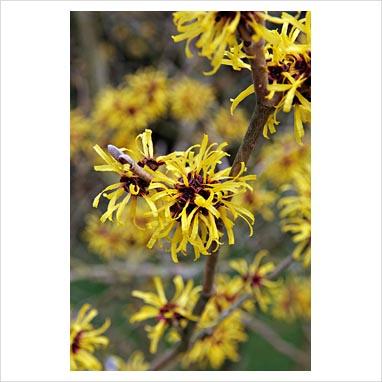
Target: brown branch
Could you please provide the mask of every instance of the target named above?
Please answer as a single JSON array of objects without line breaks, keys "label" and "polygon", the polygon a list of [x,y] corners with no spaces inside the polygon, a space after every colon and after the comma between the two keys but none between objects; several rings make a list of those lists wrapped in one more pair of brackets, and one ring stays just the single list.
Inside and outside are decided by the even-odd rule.
[{"label": "brown branch", "polygon": [[100,43],[102,40],[100,36],[100,30],[97,30],[98,22],[95,12],[81,11],[74,11],[73,15],[76,21],[78,28],[78,37],[81,48],[82,57],[88,69],[85,73],[86,82],[89,84],[91,95],[94,96],[108,84],[109,70],[106,57],[102,52],[100,47]]},{"label": "brown branch", "polygon": [[120,149],[113,145],[109,144],[108,147],[108,151],[110,154],[112,156],[118,161],[123,164],[129,164],[130,166],[131,171],[133,172],[139,177],[148,183],[150,183],[153,178],[149,173],[148,173],[141,167],[127,154],[121,151]]},{"label": "brown branch", "polygon": [[114,261],[106,265],[100,264],[90,266],[83,264],[76,266],[72,269],[70,277],[72,282],[85,279],[89,279],[96,280],[111,284],[139,277],[151,277],[155,276],[168,277],[174,276],[179,274],[184,278],[189,279],[199,275],[203,270],[200,264],[185,265],[177,264],[155,264],[145,263],[144,266],[140,262],[135,263],[120,261]]},{"label": "brown branch", "polygon": [[[177,361],[180,355],[188,350],[190,346],[190,340],[198,322],[194,321],[190,321],[185,329],[182,331],[180,344],[166,352],[152,362],[150,370],[161,370],[167,366],[168,367]],[[200,316],[202,315],[207,304],[212,294],[216,266],[218,258],[218,251],[211,254],[207,259],[204,274],[202,293],[193,311],[193,315]]]},{"label": "brown branch", "polygon": [[292,254],[290,254],[290,255],[283,259],[277,266],[268,276],[267,278],[271,280],[272,280],[276,279],[279,275],[293,263],[294,259]]},{"label": "brown branch", "polygon": [[[150,370],[160,370],[167,366],[168,367],[176,363],[180,355],[185,352],[194,345],[196,341],[206,335],[211,334],[216,326],[242,305],[246,301],[252,296],[248,293],[244,294],[228,308],[220,314],[217,320],[213,323],[211,327],[205,329],[193,336],[192,335],[198,322],[191,321],[183,332],[181,342],[174,348],[167,351],[161,356],[155,359],[152,363]],[[206,264],[202,295],[197,304],[194,310],[194,315],[201,315],[211,295],[213,283],[213,279],[217,260],[218,254],[214,252],[208,259]],[[271,274],[267,278],[271,280],[276,278],[293,263],[293,256],[291,255],[282,260]],[[205,293],[205,290],[210,291],[209,293]],[[216,256],[213,260],[212,256]],[[213,273],[211,268],[213,268]]]},{"label": "brown branch", "polygon": [[277,332],[265,323],[258,319],[252,316],[247,313],[243,312],[243,322],[246,326],[248,328],[252,330],[259,335],[271,345],[274,349],[292,359],[299,364],[305,366],[303,367],[309,368],[310,364],[310,356],[286,341],[282,338],[281,338]]},{"label": "brown branch", "polygon": [[[271,100],[266,99],[267,93],[268,77],[264,52],[264,39],[254,42],[249,34],[245,35],[246,31],[239,30],[245,43],[247,54],[251,57],[250,61],[252,70],[252,78],[257,96],[256,106],[250,120],[249,125],[235,158],[230,172],[230,176],[235,176],[239,173],[242,161],[246,165],[255,147],[255,145],[265,125],[277,102],[275,97]],[[158,359],[154,360],[150,370],[160,370],[176,361],[180,354],[188,350],[192,334],[198,322],[190,322],[181,335],[181,340],[178,346],[167,352]],[[204,275],[202,295],[197,304],[194,310],[194,314],[201,316],[212,293],[213,289],[213,284],[218,256],[218,251],[210,255],[207,260]],[[260,22],[264,22],[255,13],[255,17]]]},{"label": "brown branch", "polygon": [[[241,162],[247,163],[254,149],[260,135],[269,117],[280,99],[280,94],[276,95],[271,99],[267,99],[268,91],[268,75],[264,51],[264,40],[262,39],[256,42],[253,41],[251,32],[242,27],[240,33],[245,45],[245,52],[251,57],[250,61],[252,77],[256,95],[256,104],[248,126],[247,131],[243,139],[233,163],[230,176],[236,176],[241,167]],[[264,23],[264,20],[255,13],[254,14],[257,23]]]}]

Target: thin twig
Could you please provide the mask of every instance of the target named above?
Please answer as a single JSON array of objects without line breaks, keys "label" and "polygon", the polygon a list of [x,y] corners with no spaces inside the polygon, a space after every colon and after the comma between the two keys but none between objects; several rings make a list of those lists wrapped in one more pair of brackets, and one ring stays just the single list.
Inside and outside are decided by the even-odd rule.
[{"label": "thin twig", "polygon": [[[258,93],[255,109],[251,117],[247,131],[243,139],[235,158],[230,172],[230,176],[236,176],[240,170],[242,161],[246,165],[258,139],[269,116],[274,109],[274,105],[270,101],[266,99],[268,79],[265,63],[264,50],[264,41],[260,41],[255,44],[252,40],[247,45],[249,52],[253,58],[251,59],[252,73],[255,88]],[[160,370],[176,361],[180,354],[187,351],[190,345],[190,341],[192,334],[196,328],[197,322],[190,322],[182,333],[181,340],[178,346],[167,352],[159,358],[152,362],[151,370]],[[218,258],[218,251],[211,254],[206,261],[206,266],[204,275],[202,296],[198,301],[193,313],[198,316],[201,316],[212,293],[216,266]]]},{"label": "thin twig", "polygon": [[264,339],[273,347],[279,352],[285,355],[304,367],[309,368],[310,364],[310,356],[304,352],[298,349],[280,337],[278,333],[273,330],[269,325],[245,312],[243,312],[243,322],[246,327],[252,330],[259,335]]},{"label": "thin twig", "polygon": [[181,275],[187,279],[197,276],[203,271],[202,267],[198,264],[189,265],[173,264],[166,265],[162,264],[157,265],[153,264],[145,263],[144,266],[139,262],[135,263],[119,261],[115,261],[105,265],[101,264],[93,265],[81,265],[74,268],[71,273],[71,282],[86,279],[96,280],[111,284],[132,278],[141,277],[149,277],[156,276],[169,277],[177,275]]},{"label": "thin twig", "polygon": [[146,172],[143,168],[136,163],[133,158],[132,158],[127,154],[121,151],[120,149],[113,145],[109,144],[108,147],[108,151],[110,154],[112,156],[118,161],[123,164],[129,164],[130,166],[131,171],[146,182],[150,183],[153,178],[150,174]]},{"label": "thin twig", "polygon": [[278,276],[294,262],[293,254],[290,254],[280,262],[274,270],[269,274],[267,278],[271,280],[277,279]]},{"label": "thin twig", "polygon": [[[194,321],[190,321],[185,329],[182,331],[180,344],[166,352],[161,356],[153,360],[150,370],[160,370],[171,365],[176,362],[179,356],[183,353],[187,351],[190,346],[190,340],[198,322]],[[216,266],[218,258],[218,251],[214,251],[207,259],[205,267],[202,293],[193,311],[193,315],[197,316],[201,316],[212,294]]]},{"label": "thin twig", "polygon": [[[252,296],[248,293],[244,294],[228,308],[220,314],[216,321],[212,325],[212,326],[192,336],[198,322],[191,321],[185,329],[180,343],[174,348],[167,351],[159,357],[153,360],[150,370],[160,370],[167,366],[168,367],[176,363],[180,355],[186,351],[194,345],[196,341],[206,335],[211,334],[216,327],[220,323],[237,309]],[[271,280],[276,278],[293,263],[293,256],[290,255],[280,262],[280,263],[275,269],[267,278]],[[208,295],[202,296],[199,300],[197,305],[194,310],[194,314],[200,311],[201,315],[209,299]],[[211,265],[207,262],[205,270],[205,278],[207,274],[210,281],[211,279],[212,273],[206,269]],[[216,255],[215,266],[216,266],[217,257]]]}]

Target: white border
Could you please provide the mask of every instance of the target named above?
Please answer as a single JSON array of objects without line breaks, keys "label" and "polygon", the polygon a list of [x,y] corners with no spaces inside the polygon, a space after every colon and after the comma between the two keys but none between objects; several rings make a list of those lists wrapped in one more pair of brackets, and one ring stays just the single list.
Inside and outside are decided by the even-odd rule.
[{"label": "white border", "polygon": [[[2,138],[1,142],[2,198],[2,266],[1,270],[2,330],[2,381],[45,381],[112,381],[138,380],[143,381],[193,381],[197,380],[264,381],[379,381],[381,352],[381,261],[380,257],[381,125],[380,111],[381,99],[381,4],[377,2],[325,2],[281,1],[189,2],[182,1],[120,2],[29,2],[2,2],[1,27],[2,73]],[[173,10],[200,9],[256,9],[280,10],[311,9],[313,14],[313,288],[312,372],[74,372],[68,372],[69,260],[69,10]]]}]

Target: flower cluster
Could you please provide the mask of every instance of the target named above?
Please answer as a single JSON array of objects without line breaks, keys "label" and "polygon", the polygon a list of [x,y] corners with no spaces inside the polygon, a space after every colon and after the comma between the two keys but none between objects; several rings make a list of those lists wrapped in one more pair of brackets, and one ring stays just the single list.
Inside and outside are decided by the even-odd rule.
[{"label": "flower cluster", "polygon": [[244,135],[247,128],[248,122],[248,118],[244,110],[237,109],[235,114],[232,115],[227,107],[221,107],[216,113],[212,122],[212,125],[223,138],[224,139],[229,141],[232,140],[237,140],[241,139]]},{"label": "flower cluster", "polygon": [[278,203],[280,210],[280,216],[282,220],[282,231],[292,233],[292,239],[296,246],[293,252],[294,259],[302,259],[305,266],[310,265],[311,249],[311,197],[310,174],[310,165],[305,162],[305,166],[295,173],[293,184],[284,187],[285,191],[291,190],[294,194],[283,196]]},{"label": "flower cluster", "polygon": [[102,370],[102,365],[93,354],[97,348],[107,346],[109,341],[106,337],[102,335],[110,325],[110,320],[106,320],[102,326],[98,328],[94,328],[91,322],[98,313],[96,309],[92,309],[89,304],[85,304],[80,309],[76,318],[71,322],[70,331],[70,360],[71,370]]},{"label": "flower cluster", "polygon": [[[271,16],[263,12],[174,12],[174,22],[179,34],[173,37],[175,42],[186,40],[186,55],[191,58],[190,42],[197,38],[196,46],[199,50],[199,54],[209,59],[213,68],[208,74],[214,74],[222,64],[229,65],[235,70],[247,69],[252,70],[251,65],[247,62],[252,57],[246,53],[244,44],[257,43],[261,39],[265,40],[264,51],[268,80],[268,98],[272,99],[276,96],[278,101],[273,112],[264,127],[263,133],[265,137],[276,132],[276,127],[279,123],[277,117],[280,110],[287,113],[294,110],[294,127],[296,140],[301,144],[304,133],[303,125],[310,122],[311,107],[310,100],[311,73],[310,18],[310,12],[306,12],[303,17],[293,16],[286,12],[282,12],[280,17]],[[256,91],[253,83],[232,100],[231,112],[233,113],[239,103],[244,99]],[[267,28],[265,22],[280,26],[280,30]]]},{"label": "flower cluster", "polygon": [[[150,208],[151,220],[148,225],[154,230],[147,247],[152,248],[156,242],[165,239],[170,241],[171,255],[174,262],[178,262],[178,253],[187,254],[187,247],[191,244],[197,260],[201,255],[208,255],[220,247],[224,228],[228,237],[228,244],[235,244],[233,228],[235,220],[240,217],[248,223],[251,236],[253,231],[254,216],[250,211],[232,202],[232,197],[253,188],[247,182],[256,179],[255,175],[243,175],[245,169],[244,164],[236,176],[230,176],[231,167],[220,170],[216,168],[227,154],[223,149],[227,144],[208,144],[208,135],[204,136],[200,145],[195,145],[184,152],[175,152],[164,157],[154,157],[150,131],[146,130],[139,138],[143,147],[140,151],[141,158],[137,163],[153,177],[148,183],[133,172],[130,164],[122,164],[97,146],[94,148],[107,164],[94,167],[98,171],[111,171],[117,173],[120,178],[119,182],[106,187],[94,200],[93,206],[97,208],[102,195],[109,200],[107,210],[101,217],[101,221],[112,220],[114,212],[118,222],[123,223],[122,214],[131,199],[133,205],[132,209],[134,213],[138,199],[143,199]],[[163,164],[164,170],[157,170]]]},{"label": "flower cluster", "polygon": [[[234,82],[204,83],[172,71],[182,60],[165,72],[162,63],[155,67],[147,67],[125,76],[119,86],[103,88],[96,97],[93,110],[83,113],[78,108],[71,112],[71,163],[78,177],[82,177],[87,167],[82,160],[91,145],[101,161],[94,166],[99,184],[87,187],[93,194],[93,207],[100,210],[89,214],[79,225],[84,228],[82,236],[88,247],[87,256],[97,254],[109,263],[95,265],[96,279],[100,268],[108,283],[113,283],[116,270],[118,282],[123,281],[129,286],[118,292],[118,297],[127,291],[131,300],[124,310],[133,330],[144,327],[143,335],[131,336],[131,341],[140,340],[149,344],[147,352],[135,351],[136,344],[118,340],[115,332],[110,337],[114,343],[103,362],[97,351],[108,346],[109,340],[104,334],[111,324],[109,318],[102,324],[92,322],[99,312],[88,304],[82,306],[70,326],[70,365],[72,370],[99,370],[140,371],[159,368],[162,356],[146,362],[147,353],[155,354],[170,344],[176,346],[170,354],[183,367],[220,369],[226,361],[240,361],[240,345],[249,338],[246,330],[255,330],[257,315],[296,324],[310,319],[310,291],[309,268],[311,235],[310,154],[309,136],[303,126],[310,122],[311,49],[310,42],[310,12],[274,13],[247,11],[184,11],[172,14],[178,33],[172,37],[175,42],[185,41],[186,57],[191,57],[194,42],[197,53],[210,61],[212,69],[204,74],[213,75],[223,64],[236,71],[245,70],[251,73],[254,82],[231,101],[231,109],[221,104],[223,86],[230,89]],[[263,128],[263,136],[275,133],[281,113],[294,112],[294,133],[279,133],[261,147],[260,156],[248,159],[259,136],[251,131],[256,121],[256,111],[249,122],[246,110],[237,106],[256,91],[264,89],[257,96],[260,108],[267,107],[269,117]],[[203,286],[199,286],[200,264],[173,264],[190,255],[196,261],[207,255],[203,276]],[[147,248],[167,253],[168,257],[149,259]],[[233,168],[229,164],[229,156],[240,140],[241,144]],[[255,220],[259,215],[260,224],[256,228],[259,242],[247,241],[245,236],[253,236]],[[257,325],[258,334],[266,339],[270,332],[265,323]],[[256,68],[262,73],[264,87],[258,87]],[[273,250],[271,255],[264,249],[249,256],[258,245]],[[136,261],[135,274],[123,268]],[[291,262],[294,268],[284,277],[280,275]],[[114,298],[114,284],[103,300]],[[245,242],[233,251],[227,247],[239,241]],[[145,285],[145,279],[147,275],[153,276],[152,285]],[[276,267],[273,260],[281,257],[286,259]],[[221,137],[228,142],[213,143],[215,137]],[[219,263],[215,269],[217,254],[222,247]],[[190,134],[201,139],[194,145]],[[293,247],[288,235],[294,243],[292,260],[289,247]],[[155,35],[147,29],[146,34],[152,39]],[[123,28],[112,34],[125,33]]]},{"label": "flower cluster", "polygon": [[[253,37],[254,42],[260,39],[265,39],[264,53],[266,61],[268,76],[268,94],[267,98],[271,99],[277,94],[280,99],[264,127],[263,136],[267,137],[269,132],[273,134],[276,130],[275,126],[279,124],[276,116],[281,110],[286,113],[294,109],[294,129],[297,142],[301,144],[304,133],[303,123],[310,123],[311,105],[311,57],[310,34],[310,12],[307,12],[305,17],[298,19],[283,11],[280,18],[263,14],[262,17],[266,20],[281,25],[281,31],[268,29],[260,23],[251,23],[256,33]],[[251,85],[232,100],[232,112],[243,99],[255,92],[254,85]]]},{"label": "flower cluster", "polygon": [[249,264],[243,259],[234,260],[230,261],[230,267],[236,271],[241,275],[245,290],[250,293],[253,293],[256,302],[262,311],[267,311],[272,300],[271,291],[278,286],[278,282],[270,280],[268,277],[275,267],[272,261],[262,265],[262,261],[268,254],[267,250],[262,250],[257,253],[253,262]]},{"label": "flower cluster", "polygon": [[72,157],[79,152],[85,151],[91,148],[91,135],[93,131],[91,121],[83,114],[81,110],[77,109],[71,111],[70,116],[70,153]]},{"label": "flower cluster", "polygon": [[[241,315],[239,311],[235,311],[212,329],[211,331],[198,340],[196,342],[183,358],[183,363],[186,367],[194,363],[198,364],[204,369],[210,364],[212,368],[219,369],[225,361],[227,359],[233,362],[237,362],[239,359],[239,354],[238,349],[240,342],[244,342],[247,338],[241,319]],[[206,315],[201,317],[200,324],[202,328],[204,324]]]},{"label": "flower cluster", "polygon": [[286,183],[290,183],[294,178],[295,174],[305,163],[310,161],[310,144],[298,145],[292,135],[286,132],[279,134],[275,137],[274,141],[264,145],[261,151],[260,156],[261,165],[263,169],[262,174],[262,178],[271,182],[274,186],[279,187]]},{"label": "flower cluster", "polygon": [[109,364],[113,364],[111,370],[126,371],[145,371],[149,369],[149,363],[144,360],[144,354],[140,351],[134,351],[130,356],[126,362],[121,357],[115,356],[111,356],[109,360]]},{"label": "flower cluster", "polygon": [[186,40],[186,53],[187,57],[192,57],[192,53],[190,49],[190,44],[194,39],[198,38],[195,45],[198,49],[201,56],[208,58],[211,62],[212,70],[204,74],[211,75],[217,72],[221,65],[231,65],[235,71],[249,66],[242,61],[247,56],[243,49],[243,41],[241,41],[240,30],[250,30],[254,33],[252,25],[256,17],[256,12],[224,11],[213,12],[209,11],[201,12],[197,12],[189,11],[174,12],[173,18],[179,34],[173,37],[174,42],[178,42]]},{"label": "flower cluster", "polygon": [[279,319],[287,321],[293,321],[297,319],[310,319],[311,292],[311,285],[310,280],[305,277],[297,276],[288,277],[280,287],[276,289],[273,298],[273,305],[271,311],[273,316]]},{"label": "flower cluster", "polygon": [[[151,234],[149,230],[141,228],[146,226],[147,220],[141,207],[138,206],[135,212],[135,218],[136,226],[132,225],[129,229],[122,225],[114,224],[108,220],[104,223],[100,222],[98,214],[89,214],[86,219],[86,225],[83,234],[84,239],[88,244],[89,248],[92,252],[96,253],[106,260],[110,260],[117,257],[124,258],[128,257],[132,261],[137,261],[142,260],[142,256],[138,256],[144,252],[143,251]],[[133,254],[135,256],[129,256]]]},{"label": "flower cluster", "polygon": [[272,207],[277,199],[278,195],[276,192],[267,189],[259,182],[252,191],[248,191],[233,200],[239,202],[239,204],[252,211],[255,211],[255,213],[260,214],[263,219],[267,221],[272,221],[274,218],[274,213]]},{"label": "flower cluster", "polygon": [[[96,145],[94,149],[104,161],[106,164],[94,166],[96,171],[109,172],[115,172],[119,177],[119,182],[109,185],[96,196],[93,202],[93,207],[98,207],[101,196],[109,200],[107,209],[100,219],[102,223],[108,220],[112,221],[114,213],[118,223],[123,223],[122,217],[126,212],[127,205],[131,200],[131,211],[129,215],[135,221],[137,203],[138,199],[144,200],[151,210],[154,216],[158,215],[157,209],[150,196],[148,190],[150,183],[146,180],[135,174],[131,169],[131,165],[127,163],[122,163]],[[138,162],[139,166],[149,171],[156,171],[163,163],[163,157],[159,157],[155,158],[153,154],[153,146],[151,138],[152,130],[145,130],[145,132],[137,136],[138,145],[139,149],[135,151],[135,155],[140,158]]]},{"label": "flower cluster", "polygon": [[168,82],[166,74],[164,72],[151,68],[144,68],[133,74],[127,75],[124,82],[117,88],[109,87],[98,94],[92,116],[95,123],[99,125],[101,129],[107,129],[113,132],[112,139],[115,144],[119,145],[131,141],[135,134],[146,127],[155,120],[163,115],[167,111],[168,88]]},{"label": "flower cluster", "polygon": [[154,326],[145,326],[150,340],[150,353],[156,353],[159,341],[167,329],[174,329],[176,331],[187,326],[189,320],[196,321],[197,317],[193,316],[192,311],[198,299],[201,287],[194,287],[191,279],[185,285],[181,276],[176,276],[173,280],[175,288],[175,292],[173,296],[170,300],[166,298],[162,282],[159,277],[154,277],[154,282],[156,290],[156,294],[151,292],[133,291],[132,295],[143,300],[147,305],[143,306],[140,310],[133,315],[130,320],[132,323],[149,319],[154,319],[156,323]]},{"label": "flower cluster", "polygon": [[215,100],[214,90],[208,85],[190,78],[185,78],[174,82],[174,83],[170,90],[169,97],[171,108],[171,114],[176,120],[188,122],[195,122],[205,117],[211,106]]}]

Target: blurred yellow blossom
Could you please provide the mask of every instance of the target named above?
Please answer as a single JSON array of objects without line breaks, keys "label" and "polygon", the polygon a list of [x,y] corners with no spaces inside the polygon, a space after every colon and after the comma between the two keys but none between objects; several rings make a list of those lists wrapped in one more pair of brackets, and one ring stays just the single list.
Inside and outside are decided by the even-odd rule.
[{"label": "blurred yellow blossom", "polygon": [[268,251],[264,250],[260,250],[256,255],[252,264],[248,264],[245,259],[232,260],[229,264],[231,268],[238,272],[241,275],[243,283],[247,292],[253,293],[256,302],[262,311],[267,311],[272,300],[271,298],[270,291],[278,286],[278,282],[269,280],[267,277],[275,268],[275,267],[272,261],[262,265],[262,260],[268,255]]},{"label": "blurred yellow blossom", "polygon": [[255,215],[260,214],[264,220],[268,221],[272,221],[274,218],[274,213],[271,207],[274,204],[278,197],[278,193],[265,189],[259,184],[255,185],[253,190],[249,190],[244,193],[237,198],[234,199],[234,201],[239,202],[244,207],[251,211],[255,211]]},{"label": "blurred yellow blossom", "polygon": [[198,339],[192,347],[183,358],[183,365],[188,366],[195,363],[204,369],[209,365],[214,369],[220,369],[226,359],[232,362],[239,362],[239,344],[247,339],[241,320],[241,315],[239,311],[235,311],[217,325],[211,328],[202,338]]},{"label": "blurred yellow blossom", "polygon": [[102,326],[98,328],[94,328],[91,322],[98,313],[96,309],[92,309],[89,304],[84,304],[79,311],[77,317],[71,322],[70,331],[70,364],[71,370],[102,370],[102,365],[97,358],[93,354],[96,349],[100,347],[104,347],[108,345],[109,341],[106,336],[101,335],[110,327],[110,320],[106,320]]},{"label": "blurred yellow blossom", "polygon": [[143,96],[144,100],[144,109],[149,123],[155,120],[163,115],[167,109],[168,91],[168,83],[166,74],[162,71],[154,69],[156,68],[147,67],[139,70],[135,74],[130,74],[125,77],[125,82],[132,92],[138,96]]},{"label": "blurred yellow blossom", "polygon": [[137,94],[126,86],[121,88],[108,88],[102,91],[97,97],[93,114],[94,120],[101,125],[105,125],[107,128],[116,129],[120,132],[133,134],[146,127],[148,123],[148,116],[145,109],[145,99],[144,94]]},{"label": "blurred yellow blossom", "polygon": [[146,362],[144,358],[144,354],[140,351],[136,351],[131,354],[131,355],[126,362],[120,357],[116,356],[112,356],[112,360],[115,364],[118,371],[144,371],[148,370],[150,366],[148,362]]},{"label": "blurred yellow blossom", "polygon": [[80,151],[90,151],[92,146],[91,141],[92,122],[85,116],[81,110],[77,109],[71,111],[70,116],[70,150],[71,156]]},{"label": "blurred yellow blossom", "polygon": [[310,319],[311,291],[311,284],[309,278],[298,276],[289,276],[281,287],[276,289],[273,298],[273,305],[271,311],[272,315],[277,318],[288,321],[292,321],[298,318],[306,319]]},{"label": "blurred yellow blossom", "polygon": [[311,255],[311,195],[310,172],[310,164],[305,162],[305,165],[298,171],[294,175],[293,184],[284,187],[285,190],[291,190],[295,194],[283,196],[278,203],[280,210],[281,225],[283,232],[288,232],[292,234],[292,239],[296,246],[293,252],[294,259],[302,259],[304,266],[309,266]]},{"label": "blurred yellow blossom", "polygon": [[[135,215],[136,226],[132,224],[128,228],[124,225],[118,225],[108,221],[104,223],[100,222],[98,214],[89,214],[86,218],[86,225],[84,231],[83,236],[91,251],[96,253],[106,260],[110,260],[116,257],[125,258],[130,255],[134,254],[131,260],[136,261],[141,259],[146,247],[146,245],[150,237],[150,231],[146,228],[147,218],[141,208],[138,206]],[[138,227],[142,227],[140,230]]]},{"label": "blurred yellow blossom", "polygon": [[[219,274],[216,276],[215,287],[215,292],[209,301],[207,308],[212,305],[219,313],[228,308],[237,301],[241,294],[245,292],[245,286],[240,276],[236,276],[232,277],[226,274]],[[252,300],[248,299],[242,304],[243,308],[248,311],[254,311],[254,304]]]},{"label": "blurred yellow blossom", "polygon": [[294,177],[294,175],[305,163],[310,161],[310,144],[297,145],[294,138],[290,133],[284,133],[275,137],[274,142],[270,142],[263,146],[260,154],[261,164],[263,169],[262,176],[265,179],[269,179],[274,185],[279,186],[291,182]]},{"label": "blurred yellow blossom", "polygon": [[232,115],[227,107],[221,107],[217,112],[214,118],[212,123],[218,132],[224,139],[229,141],[242,139],[246,131],[249,121],[249,120],[246,114],[242,109],[238,110]]},{"label": "blurred yellow blossom", "polygon": [[214,92],[211,86],[190,78],[186,77],[174,82],[171,88],[169,97],[172,115],[177,120],[189,122],[195,122],[204,118],[206,115],[209,109],[215,100]]}]

